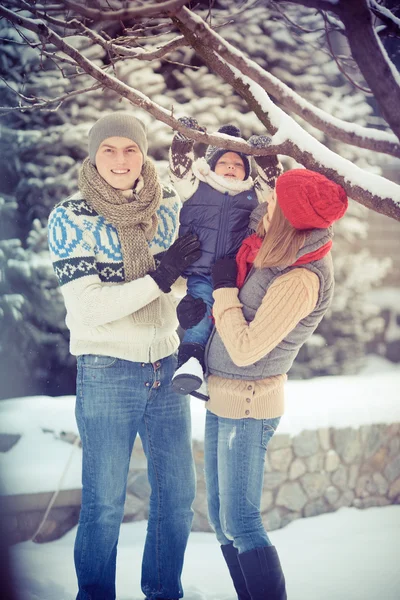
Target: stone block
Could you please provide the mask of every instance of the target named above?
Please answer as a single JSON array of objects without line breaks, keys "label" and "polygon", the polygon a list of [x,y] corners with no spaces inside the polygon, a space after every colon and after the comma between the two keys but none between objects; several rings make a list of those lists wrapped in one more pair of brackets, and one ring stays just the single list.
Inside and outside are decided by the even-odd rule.
[{"label": "stone block", "polygon": [[291,434],[282,434],[276,433],[272,438],[269,443],[268,446],[268,450],[276,450],[290,447],[292,443],[292,439],[290,435]]},{"label": "stone block", "polygon": [[210,525],[207,517],[202,514],[195,512],[194,516],[191,530],[193,531],[200,532],[212,532],[212,529]]},{"label": "stone block", "polygon": [[359,504],[358,508],[368,508],[380,506],[386,506],[391,504],[390,502],[387,498],[379,497],[369,497],[367,498],[359,499]]},{"label": "stone block", "polygon": [[264,488],[267,489],[275,489],[281,485],[286,479],[286,475],[280,472],[276,471],[276,472],[265,473],[264,476]]},{"label": "stone block", "polygon": [[347,467],[343,466],[345,465],[340,465],[338,469],[332,474],[331,479],[332,483],[336,486],[341,490],[343,491],[347,489],[348,476],[348,472]]},{"label": "stone block", "polygon": [[395,437],[390,440],[389,445],[389,458],[392,458],[400,454],[400,437]]},{"label": "stone block", "polygon": [[284,527],[291,522],[300,518],[302,518],[302,514],[299,512],[289,512],[287,513],[281,517],[281,527]]},{"label": "stone block", "polygon": [[312,473],[315,472],[319,472],[323,471],[324,461],[324,456],[321,452],[312,456],[305,458],[304,461],[308,472]]},{"label": "stone block", "polygon": [[277,506],[282,506],[292,511],[301,511],[304,507],[308,500],[306,495],[300,485],[296,482],[288,482],[283,484],[279,491],[275,502]]},{"label": "stone block", "polygon": [[293,438],[293,447],[296,457],[303,458],[311,456],[317,453],[320,447],[319,442],[319,437],[317,431],[311,431],[307,430],[302,432],[298,435]]},{"label": "stone block", "polygon": [[288,448],[283,448],[275,450],[269,453],[269,458],[271,466],[274,470],[279,471],[286,473],[293,458],[293,452],[291,448],[287,447]]},{"label": "stone block", "polygon": [[374,490],[374,486],[371,474],[362,474],[358,479],[356,485],[355,492],[357,497],[363,499],[370,495],[370,490]]},{"label": "stone block", "polygon": [[333,441],[334,447],[344,463],[349,464],[356,462],[361,456],[361,437],[359,431],[351,428],[341,429],[333,430]]},{"label": "stone block", "polygon": [[374,455],[378,451],[380,447],[384,445],[386,436],[385,426],[377,425],[371,425],[365,440],[364,449],[364,457],[368,458]]},{"label": "stone block", "polygon": [[147,472],[140,471],[138,472],[130,473],[128,477],[128,483],[127,488],[128,492],[136,496],[140,499],[144,500],[148,500],[150,496],[151,490],[148,480],[147,476]]},{"label": "stone block", "polygon": [[391,483],[400,477],[400,455],[398,455],[395,457],[389,462],[384,470],[384,474],[387,480]]},{"label": "stone block", "polygon": [[350,465],[349,469],[349,473],[347,485],[350,489],[354,490],[359,472],[360,468],[361,467],[357,464],[353,465]]},{"label": "stone block", "polygon": [[313,501],[306,504],[304,508],[303,513],[305,517],[311,517],[323,514],[329,511],[329,508],[326,503],[322,498]]},{"label": "stone block", "polygon": [[337,509],[343,507],[347,507],[352,506],[355,498],[355,494],[352,490],[348,490],[344,492],[336,502],[335,501],[334,508]]},{"label": "stone block", "polygon": [[310,500],[312,500],[322,497],[329,484],[329,480],[326,474],[322,473],[307,473],[302,476],[300,480],[303,488],[307,495]]},{"label": "stone block", "polygon": [[400,501],[400,478],[399,478],[394,481],[391,484],[388,492],[388,496],[390,500],[398,502]]},{"label": "stone block", "polygon": [[144,518],[145,508],[145,500],[139,498],[129,493],[126,496],[124,508],[124,519],[128,519],[139,520]]},{"label": "stone block", "polygon": [[388,483],[381,473],[379,472],[375,472],[372,477],[373,481],[376,491],[379,495],[386,495],[387,492],[389,487]]},{"label": "stone block", "polygon": [[295,458],[290,467],[289,474],[289,478],[290,480],[294,480],[302,476],[306,471],[306,467],[303,460],[298,458]]},{"label": "stone block", "polygon": [[330,449],[331,445],[331,438],[330,429],[328,428],[320,428],[318,431],[319,440],[322,450],[326,451]]},{"label": "stone block", "polygon": [[334,486],[329,486],[326,490],[324,496],[328,503],[332,505],[335,505],[339,498],[340,494],[339,490]]},{"label": "stone block", "polygon": [[272,492],[268,490],[264,490],[262,494],[260,506],[260,512],[262,513],[266,512],[272,507],[273,503],[273,496]]},{"label": "stone block", "polygon": [[371,472],[378,471],[382,471],[387,463],[388,457],[388,448],[381,446],[373,455],[369,456],[368,460],[362,464],[362,472],[366,473]]},{"label": "stone block", "polygon": [[265,527],[267,531],[272,531],[280,528],[281,526],[281,516],[279,510],[280,509],[275,508],[270,511],[264,514],[263,517],[263,522]]},{"label": "stone block", "polygon": [[340,464],[340,458],[336,451],[332,449],[326,453],[325,464],[325,471],[330,472],[336,471],[338,468]]}]

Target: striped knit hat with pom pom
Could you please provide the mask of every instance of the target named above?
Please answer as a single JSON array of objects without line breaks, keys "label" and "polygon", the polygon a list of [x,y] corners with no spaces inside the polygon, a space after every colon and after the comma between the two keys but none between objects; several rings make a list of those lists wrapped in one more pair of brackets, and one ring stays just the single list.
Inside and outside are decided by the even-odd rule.
[{"label": "striped knit hat with pom pom", "polygon": [[284,215],[294,228],[301,230],[316,228],[327,228],[344,215],[348,205],[347,195],[343,188],[319,173],[305,169],[294,169],[284,173],[277,178],[275,189],[278,203]]},{"label": "striped knit hat with pom pom", "polygon": [[[235,152],[235,154],[239,155],[242,160],[244,164],[245,171],[245,175],[244,179],[247,179],[249,177],[251,170],[250,160],[248,156],[240,152],[233,151],[213,146],[209,146],[207,150],[205,155],[205,159],[213,171],[215,170],[215,166],[218,161],[225,153],[230,152]],[[239,128],[233,125],[229,124],[221,126],[218,130],[218,133],[222,133],[224,134],[233,136],[238,138],[239,140],[244,141],[241,137],[241,133]]]}]

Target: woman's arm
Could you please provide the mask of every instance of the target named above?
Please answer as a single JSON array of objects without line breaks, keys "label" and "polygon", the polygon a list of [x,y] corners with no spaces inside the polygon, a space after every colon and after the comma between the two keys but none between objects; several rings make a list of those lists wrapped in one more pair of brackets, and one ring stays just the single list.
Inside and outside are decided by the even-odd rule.
[{"label": "woman's arm", "polygon": [[213,309],[213,313],[217,330],[232,360],[237,366],[244,367],[250,365],[259,360],[275,348],[300,321],[313,311],[317,303],[319,287],[319,280],[317,275],[304,268],[297,268],[277,278],[268,290],[253,320],[249,324],[244,318],[237,288],[227,287],[214,290],[213,296],[215,301]]}]

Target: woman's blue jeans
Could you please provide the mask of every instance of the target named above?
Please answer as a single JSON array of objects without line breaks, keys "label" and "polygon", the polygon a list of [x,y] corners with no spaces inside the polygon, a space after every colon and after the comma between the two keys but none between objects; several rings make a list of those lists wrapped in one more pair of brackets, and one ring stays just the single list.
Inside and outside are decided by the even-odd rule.
[{"label": "woman's blue jeans", "polygon": [[123,517],[128,472],[132,449],[137,433],[140,435],[148,463],[148,476],[151,488],[148,524],[142,564],[142,591],[148,599],[182,597],[181,575],[184,555],[193,517],[191,506],[195,495],[195,474],[191,443],[190,399],[172,391],[171,379],[176,367],[176,358],[171,356],[152,363],[137,363],[105,356],[85,355],[78,357],[76,416],[83,448],[82,503],[74,553],[79,589],[77,600],[114,600],[117,546],[121,521]]},{"label": "woman's blue jeans", "polygon": [[205,438],[205,468],[208,508],[210,523],[220,544],[224,545],[232,543],[240,554],[258,548],[272,545],[263,525],[260,510],[260,506],[263,484],[265,457],[268,444],[280,422],[280,417],[271,419],[230,419],[219,417],[207,410]]}]

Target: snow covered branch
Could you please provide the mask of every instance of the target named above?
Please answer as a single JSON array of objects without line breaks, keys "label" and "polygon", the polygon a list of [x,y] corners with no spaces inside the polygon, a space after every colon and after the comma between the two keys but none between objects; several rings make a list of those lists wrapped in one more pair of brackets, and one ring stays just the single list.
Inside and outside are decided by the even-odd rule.
[{"label": "snow covered branch", "polygon": [[[133,6],[127,8],[111,10],[97,9],[88,7],[83,3],[79,3],[72,0],[64,0],[58,5],[52,5],[51,10],[55,12],[61,12],[68,9],[72,10],[79,15],[93,21],[118,21],[136,18],[141,18],[146,17],[157,16],[171,10],[175,10],[188,2],[188,0],[167,0],[149,3],[147,5]],[[37,5],[37,9],[45,12],[49,10],[49,7],[45,5]]]},{"label": "snow covered branch", "polygon": [[[0,14],[19,30],[24,29],[37,35],[42,45],[37,49],[37,37],[32,45],[45,56],[54,56],[56,60],[67,60],[75,66],[75,75],[85,73],[95,82],[92,87],[74,88],[71,92],[65,91],[56,98],[35,98],[25,95],[25,105],[18,108],[46,108],[80,93],[102,88],[111,90],[175,130],[198,142],[214,145],[250,155],[287,155],[306,167],[321,172],[344,187],[350,197],[367,207],[400,221],[400,186],[384,178],[366,171],[330,150],[298,124],[286,111],[292,111],[328,135],[348,144],[400,157],[400,145],[395,136],[388,133],[348,123],[336,118],[307,102],[276,77],[266,71],[235,48],[209,27],[203,19],[183,6],[184,2],[161,2],[157,6],[167,12],[168,24],[176,24],[183,35],[169,39],[156,47],[154,39],[150,39],[151,46],[137,47],[136,31],[132,31],[132,37],[110,36],[106,33],[91,29],[75,19],[69,21],[69,34],[59,28],[60,13],[56,10],[58,5],[52,6],[52,22],[47,20],[44,7],[35,6],[30,13],[37,18],[28,18],[28,11],[20,12],[0,6]],[[192,47],[205,64],[244,99],[249,109],[254,112],[271,137],[271,143],[257,150],[245,142],[228,136],[189,129],[180,123],[175,115],[176,107],[165,108],[146,94],[118,78],[115,63],[122,59],[150,60],[162,58],[183,45]],[[88,43],[106,54],[107,63],[104,67],[95,51],[90,59],[75,40],[76,32]],[[314,4],[333,6],[337,15],[338,4],[325,1]],[[349,0],[348,4],[359,6],[364,0]],[[75,36],[70,37],[72,23],[75,28]],[[74,10],[74,2],[63,3]],[[274,103],[278,100],[284,111]],[[105,13],[118,11],[102,11],[102,20]]]},{"label": "snow covered branch", "polygon": [[[342,1],[336,0],[289,0],[292,3],[325,11],[330,11],[340,18],[345,28],[345,32],[352,55],[375,98],[381,110],[383,116],[396,136],[400,141],[400,112],[398,108],[400,104],[400,77],[395,66],[391,61],[373,27],[371,3],[376,10],[376,2],[369,2],[369,0],[346,0]],[[277,3],[287,2],[287,0],[273,0]],[[395,18],[393,14],[392,23]]]},{"label": "snow covered branch", "polygon": [[214,31],[201,19],[186,9],[182,9],[179,13],[177,18],[181,24],[186,26],[187,30],[193,33],[199,41],[198,47],[211,48],[227,62],[255,81],[282,104],[286,108],[297,114],[309,123],[333,138],[355,146],[400,157],[400,143],[393,134],[349,123],[334,117],[303,99],[277,78],[263,69],[255,62],[246,57]]}]

